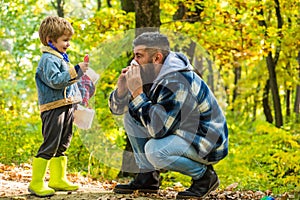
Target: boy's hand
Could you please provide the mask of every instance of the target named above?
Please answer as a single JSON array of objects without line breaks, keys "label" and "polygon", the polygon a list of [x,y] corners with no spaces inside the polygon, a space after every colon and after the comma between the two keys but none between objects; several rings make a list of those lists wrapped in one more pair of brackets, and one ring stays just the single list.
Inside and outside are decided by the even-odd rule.
[{"label": "boy's hand", "polygon": [[88,66],[90,64],[87,62],[82,62],[78,64],[82,72],[84,73],[88,70]]}]

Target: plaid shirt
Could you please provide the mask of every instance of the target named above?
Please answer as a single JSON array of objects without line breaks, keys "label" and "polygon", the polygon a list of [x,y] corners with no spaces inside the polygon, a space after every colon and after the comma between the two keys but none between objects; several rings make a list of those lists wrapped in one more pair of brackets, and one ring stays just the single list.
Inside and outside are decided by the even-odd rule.
[{"label": "plaid shirt", "polygon": [[156,138],[161,138],[171,134],[176,134],[192,144],[198,152],[199,156],[209,162],[214,162],[223,159],[228,153],[228,131],[225,117],[213,94],[205,82],[194,72],[190,70],[185,70],[168,73],[152,86],[148,96],[144,93],[131,100],[129,95],[122,99],[118,99],[115,91],[111,93],[109,101],[110,109],[113,114],[122,114],[128,110],[130,115],[141,125],[148,129],[149,137]]}]

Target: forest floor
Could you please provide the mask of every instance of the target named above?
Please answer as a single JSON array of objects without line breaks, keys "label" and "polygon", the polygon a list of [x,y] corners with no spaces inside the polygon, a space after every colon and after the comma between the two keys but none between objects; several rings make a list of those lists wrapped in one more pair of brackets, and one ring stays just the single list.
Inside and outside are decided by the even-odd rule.
[{"label": "forest floor", "polygon": [[[125,195],[119,194],[114,194],[112,191],[117,182],[115,181],[98,181],[78,175],[74,175],[68,175],[68,179],[75,182],[80,185],[80,189],[75,192],[56,192],[54,196],[48,197],[43,199],[60,200],[87,200],[132,200],[130,199],[145,200],[171,199],[175,199],[178,191],[184,190],[183,186],[175,186],[172,188],[166,188],[158,192],[158,194],[147,194],[137,193]],[[31,166],[28,164],[22,164],[19,166],[8,166],[0,163],[0,199],[27,200],[42,199],[30,194],[27,190],[31,177]],[[210,194],[205,200],[211,200],[228,199],[232,200],[255,199],[259,200],[266,196],[272,196],[277,200],[296,200],[300,196],[287,193],[275,197],[273,196],[271,191],[240,191],[236,189],[238,185],[236,182],[223,189],[218,189]],[[48,173],[46,176],[46,181],[50,178]]]}]

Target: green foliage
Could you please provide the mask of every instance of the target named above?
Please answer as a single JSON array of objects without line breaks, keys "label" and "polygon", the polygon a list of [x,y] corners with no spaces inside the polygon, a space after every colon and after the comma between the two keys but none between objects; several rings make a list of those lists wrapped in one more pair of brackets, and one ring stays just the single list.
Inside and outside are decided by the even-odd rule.
[{"label": "green foliage", "polygon": [[0,146],[1,144],[0,158],[1,162],[7,164],[15,163],[18,164],[29,161],[29,160],[37,151],[38,146],[42,141],[41,132],[38,136],[40,126],[38,117],[22,118],[24,119],[20,120],[20,115],[10,110],[1,112],[1,116],[2,120],[0,121],[1,129]]},{"label": "green foliage", "polygon": [[[262,110],[261,100],[263,96],[263,90],[268,78],[268,72],[265,59],[266,55],[270,52],[274,55],[280,41],[280,47],[281,51],[276,68],[280,96],[282,102],[285,102],[287,88],[294,89],[299,82],[299,72],[297,60],[297,56],[299,47],[299,25],[299,4],[294,1],[280,1],[282,19],[284,20],[284,26],[279,30],[277,22],[274,1],[197,1],[186,3],[187,9],[192,8],[199,3],[204,6],[204,10],[200,15],[200,21],[191,24],[185,18],[179,21],[170,23],[170,19],[176,10],[176,5],[172,4],[168,1],[162,1],[161,7],[166,8],[161,11],[162,21],[162,28],[172,30],[186,34],[208,51],[222,76],[226,90],[229,109],[236,109],[242,112],[250,118],[255,119],[255,110],[250,115],[248,110],[255,109]],[[267,24],[267,28],[259,25],[260,20],[265,20]],[[241,73],[239,77],[235,72],[236,68],[241,68]],[[259,14],[260,9],[264,9],[264,15]],[[234,94],[239,94],[237,103]],[[236,78],[238,83],[233,83]],[[287,9],[291,7],[296,9]]]},{"label": "green foliage", "polygon": [[[294,191],[299,190],[300,184],[300,170],[299,166],[300,158],[298,151],[300,148],[300,131],[292,132],[277,128],[263,121],[259,120],[252,122],[247,121],[243,122],[229,115],[227,115],[229,122],[230,142],[229,153],[228,157],[215,166],[219,174],[223,187],[235,182],[239,183],[240,189],[247,189],[260,190],[264,191],[269,189],[278,194],[287,191]],[[295,128],[299,129],[299,123]]]},{"label": "green foliage", "polygon": [[[286,123],[280,130],[265,122],[261,102],[268,71],[264,57],[270,51],[274,53],[276,44],[281,41],[281,52],[276,68],[282,108],[285,108],[286,90],[294,91],[295,86],[299,84],[299,66],[296,59],[299,48],[299,3],[295,1],[281,1],[281,11],[285,24],[278,31],[274,7],[274,2],[270,0],[262,1],[189,1],[186,5],[193,12],[199,4],[205,7],[198,22],[190,23],[184,19],[175,22],[172,18],[178,7],[178,2],[186,2],[181,0],[171,1],[165,0],[160,3],[162,25],[161,30],[172,38],[172,48],[182,51],[193,41],[197,44],[201,58],[204,50],[210,55],[214,62],[214,79],[219,85],[219,90],[226,88],[226,98],[220,103],[228,105],[226,113],[229,125],[230,147],[228,156],[216,166],[223,188],[234,182],[239,182],[239,189],[246,190],[250,189],[261,190],[271,189],[276,193],[299,190],[300,171],[299,167],[300,131],[299,116],[293,113],[289,116],[285,116]],[[91,129],[85,131],[74,128],[74,136],[68,152],[70,170],[101,179],[113,179],[117,176],[122,160],[122,153],[125,143],[125,134],[120,117],[112,116],[107,105],[110,92],[114,89],[119,73],[132,57],[131,44],[135,33],[133,29],[135,25],[134,13],[126,13],[121,10],[117,0],[112,0],[113,8],[104,7],[98,11],[87,1],[74,5],[67,5],[65,16],[73,25],[75,32],[68,53],[73,64],[81,62],[85,53],[90,53],[90,65],[101,77],[97,85],[96,95],[92,98],[90,103],[97,113]],[[42,141],[41,127],[34,78],[35,69],[40,56],[40,45],[37,32],[41,20],[47,15],[56,13],[49,2],[31,1],[2,1],[0,17],[0,108],[1,112],[0,123],[1,130],[0,145],[0,162],[7,164],[29,162],[36,153]],[[190,183],[190,178],[175,172],[163,173],[164,178],[163,187],[171,186],[178,181],[187,187]],[[234,83],[235,76],[234,69],[241,68],[241,75],[238,81]],[[266,19],[268,27],[259,26],[259,20]],[[258,14],[261,8],[266,9],[263,16]],[[172,35],[172,30],[176,33],[184,33],[184,37],[179,34]],[[294,92],[291,99],[295,99],[296,94]],[[238,93],[234,100],[234,91]]]}]

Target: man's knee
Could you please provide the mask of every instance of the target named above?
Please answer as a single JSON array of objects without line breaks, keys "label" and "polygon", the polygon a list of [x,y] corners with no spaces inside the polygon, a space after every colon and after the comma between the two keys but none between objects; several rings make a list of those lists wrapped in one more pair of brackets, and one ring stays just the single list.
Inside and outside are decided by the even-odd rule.
[{"label": "man's knee", "polygon": [[163,153],[162,148],[158,148],[161,147],[157,145],[159,145],[158,142],[159,139],[151,139],[146,143],[145,148],[145,153],[147,158],[152,165],[157,168],[161,168],[165,165],[162,164],[165,162],[162,162],[166,159],[166,155]]}]

